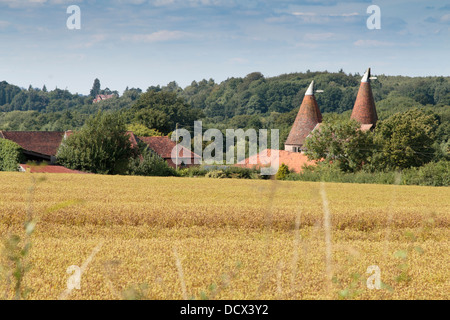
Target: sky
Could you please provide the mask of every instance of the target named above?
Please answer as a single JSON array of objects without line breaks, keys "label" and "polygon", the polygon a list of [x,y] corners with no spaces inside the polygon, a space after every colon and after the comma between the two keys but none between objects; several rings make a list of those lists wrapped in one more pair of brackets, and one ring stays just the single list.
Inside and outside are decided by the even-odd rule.
[{"label": "sky", "polygon": [[[325,0],[112,0],[0,0],[0,80],[26,88],[30,85],[40,88],[45,84],[48,90],[56,88],[67,89],[73,93],[88,94],[95,78],[100,79],[101,87],[122,92],[126,87],[146,89],[151,85],[164,85],[175,80],[183,89],[194,80],[213,79],[218,83],[232,77],[243,77],[249,73],[258,71],[269,77],[287,73],[311,71],[338,71],[342,69],[347,73],[363,73],[370,66],[373,75],[450,76],[450,1],[442,0],[351,0],[347,1]],[[380,29],[369,29],[366,24],[373,12],[366,12],[371,4],[380,7]],[[68,29],[67,20],[71,20],[72,12],[67,13],[67,7],[77,5],[80,9],[80,29]]]}]

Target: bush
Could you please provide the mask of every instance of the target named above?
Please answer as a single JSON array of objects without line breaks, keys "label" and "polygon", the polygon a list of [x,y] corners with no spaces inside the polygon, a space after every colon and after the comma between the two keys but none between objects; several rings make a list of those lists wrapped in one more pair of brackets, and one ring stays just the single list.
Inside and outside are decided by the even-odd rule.
[{"label": "bush", "polygon": [[[430,163],[418,168],[406,169],[402,171],[383,171],[373,172],[361,171],[353,173],[344,173],[335,166],[329,164],[325,164],[314,166],[305,167],[303,171],[299,174],[295,173],[291,173],[286,176],[285,180],[296,181],[310,181],[315,182],[322,181],[326,182],[349,183],[394,184],[398,183],[404,185],[442,186],[450,186],[450,161],[441,161],[436,163]],[[401,180],[397,181],[398,173],[401,173]]]},{"label": "bush", "polygon": [[167,162],[155,153],[149,149],[142,150],[142,159],[139,157],[130,160],[129,167],[129,172],[131,175],[146,176],[176,176],[177,174],[175,170],[167,164]]},{"label": "bush", "polygon": [[137,123],[129,125],[128,124],[127,129],[128,131],[132,131],[135,135],[141,137],[145,137],[162,136],[162,133],[155,129],[148,128],[145,126],[141,124],[135,124]]},{"label": "bush", "polygon": [[112,114],[99,112],[96,116],[90,118],[85,125],[80,131],[75,133],[62,142],[57,155],[59,164],[71,169],[103,174],[127,174],[130,159],[136,157],[138,150],[133,150],[129,137],[126,133],[126,127],[124,121],[120,116]]},{"label": "bush", "polygon": [[253,169],[231,166],[224,170],[224,174],[225,173],[227,178],[246,179],[251,179],[257,177],[258,171],[254,169]]},{"label": "bush", "polygon": [[404,184],[412,185],[435,186],[450,186],[450,161],[441,161],[436,163],[429,163],[419,168],[415,168],[408,170],[404,173]]},{"label": "bush", "polygon": [[208,178],[217,178],[221,179],[224,178],[228,178],[223,170],[213,170],[209,172],[208,172],[205,177]]},{"label": "bush", "polygon": [[247,179],[260,179],[259,171],[255,169],[244,168],[231,166],[227,167],[221,166],[208,166],[206,167],[198,166],[182,169],[178,171],[178,175],[182,177],[199,177],[199,176],[211,178],[224,178]]},{"label": "bush", "polygon": [[288,175],[290,174],[290,170],[289,170],[288,166],[283,163],[282,163],[277,172],[275,178],[278,180],[285,180]]},{"label": "bush", "polygon": [[192,166],[192,167],[181,169],[178,170],[178,175],[182,177],[197,177],[199,176],[204,177],[208,172],[209,171],[199,166]]},{"label": "bush", "polygon": [[18,167],[19,163],[23,161],[22,148],[17,144],[9,140],[4,139],[0,139],[0,171],[18,171]]},{"label": "bush", "polygon": [[413,167],[419,167],[433,160],[435,152],[434,143],[436,139],[436,131],[438,127],[437,115],[429,114],[418,109],[412,109],[405,112],[395,114],[388,118],[378,123],[375,131],[374,140],[380,150],[374,157],[373,161],[376,163],[378,168],[401,169],[405,169]]}]

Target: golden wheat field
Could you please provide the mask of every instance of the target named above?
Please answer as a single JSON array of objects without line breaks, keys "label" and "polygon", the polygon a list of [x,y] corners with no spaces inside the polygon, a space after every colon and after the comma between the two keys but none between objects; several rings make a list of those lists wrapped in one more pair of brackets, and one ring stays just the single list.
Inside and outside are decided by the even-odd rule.
[{"label": "golden wheat field", "polygon": [[[11,299],[19,289],[27,299],[301,299],[448,299],[450,290],[449,253],[450,188],[291,182],[280,181],[191,178],[168,178],[16,173],[0,173],[0,233],[2,242],[0,278],[0,299]],[[13,235],[21,236],[18,248],[31,242],[31,250],[18,262],[11,259],[11,249],[7,244]],[[382,289],[369,289],[366,283],[373,273],[367,271],[370,266],[378,266]],[[68,285],[73,276],[70,266],[80,266],[79,288]],[[35,231],[27,239],[23,223],[32,217],[36,222]],[[19,263],[32,266],[23,270],[19,288],[14,273]]]}]

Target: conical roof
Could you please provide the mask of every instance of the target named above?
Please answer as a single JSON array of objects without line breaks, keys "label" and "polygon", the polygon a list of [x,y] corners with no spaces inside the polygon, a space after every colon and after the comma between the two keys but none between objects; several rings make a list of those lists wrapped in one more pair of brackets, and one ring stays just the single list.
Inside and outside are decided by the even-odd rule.
[{"label": "conical roof", "polygon": [[378,119],[374,100],[370,83],[370,67],[364,75],[361,81],[359,90],[352,113],[351,118],[356,120],[362,124],[367,124],[375,125]]},{"label": "conical roof", "polygon": [[302,146],[307,136],[311,133],[318,123],[322,123],[322,116],[316,100],[314,94],[314,81],[312,81],[305,95],[299,111],[293,125],[289,135],[284,145],[291,145]]}]

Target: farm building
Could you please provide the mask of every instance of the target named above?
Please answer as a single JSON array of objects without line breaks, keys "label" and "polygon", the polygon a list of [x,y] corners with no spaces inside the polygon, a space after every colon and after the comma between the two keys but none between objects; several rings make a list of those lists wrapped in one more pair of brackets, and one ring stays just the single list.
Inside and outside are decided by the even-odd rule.
[{"label": "farm building", "polygon": [[27,162],[28,161],[42,162],[44,161],[53,164],[56,162],[56,157],[57,151],[63,139],[65,132],[31,131],[0,131],[0,138],[10,140],[18,144],[23,150],[23,154]]},{"label": "farm building", "polygon": [[352,113],[351,118],[361,123],[361,130],[373,130],[375,127],[378,120],[375,104],[371,87],[370,82],[371,79],[370,68],[369,68],[364,75],[361,81],[360,87],[358,93],[354,106]]},{"label": "farm building", "polygon": [[303,145],[307,137],[322,121],[322,116],[318,105],[314,95],[314,81],[312,81],[305,95],[299,111],[293,125],[289,135],[285,143],[285,150],[291,152],[301,152],[303,149]]},{"label": "farm building", "polygon": [[[306,139],[314,130],[319,130],[322,122],[322,116],[318,105],[314,95],[315,92],[313,80],[306,92],[298,113],[287,139],[285,143],[285,150],[279,150],[279,165],[286,164],[292,172],[300,172],[303,165],[313,165],[315,161],[308,161],[307,156],[302,152],[305,150],[304,145]],[[352,112],[351,119],[358,121],[361,125],[361,130],[374,130],[378,119],[374,100],[370,83],[371,77],[371,71],[369,67],[362,78],[357,97]],[[265,163],[260,159],[265,159],[266,149],[259,154],[254,155],[237,164],[237,166],[250,167],[261,167]],[[271,149],[268,153],[271,154]]]},{"label": "farm building", "polygon": [[[292,171],[299,172],[304,164],[314,164],[303,154],[305,139],[315,130],[319,130],[322,122],[322,115],[315,97],[314,81],[312,81],[307,90],[291,130],[285,143],[285,150],[279,150],[279,164],[285,163]],[[0,138],[11,140],[22,147],[26,161],[45,162],[52,165],[56,163],[56,157],[59,146],[63,143],[66,138],[73,134],[73,131],[59,132],[34,132],[0,131]],[[351,117],[361,124],[361,130],[374,130],[378,119],[370,82],[371,78],[370,67],[363,76],[353,109]],[[175,161],[176,155],[175,148],[177,144],[167,136],[159,137],[136,137],[133,132],[127,131],[133,148],[138,148],[138,143],[143,142],[172,167],[176,167]],[[197,155],[188,149],[179,146],[178,157],[180,168],[193,166],[201,162],[201,156]],[[251,167],[255,166],[259,167],[263,165],[261,161],[264,151],[237,164],[237,166]],[[276,154],[272,150],[268,150],[269,156]],[[60,169],[51,169],[55,171]]]},{"label": "farm building", "polygon": [[[25,158],[25,162],[47,163],[49,165],[41,167],[31,167],[25,164],[20,164],[19,169],[21,171],[31,170],[31,172],[66,173],[75,173],[75,171],[56,165],[57,153],[58,149],[65,139],[72,135],[73,131],[70,130],[65,132],[33,131],[0,131],[0,139],[5,139],[10,140],[16,143],[22,148],[22,152]],[[171,141],[169,137],[136,137],[132,131],[127,132],[130,138],[131,146],[138,149],[138,143],[142,141],[153,151],[167,162],[171,167],[175,168],[176,164],[172,160],[172,151],[176,146],[175,142]],[[199,160],[201,158],[185,148],[179,147],[179,159],[181,163],[179,167],[188,167],[194,165],[195,159]]]},{"label": "farm building", "polygon": [[68,169],[62,166],[54,165],[36,165],[38,166],[24,164],[20,164],[19,166],[19,170],[20,172],[41,173],[64,173],[81,174],[85,174],[87,173],[81,171]]},{"label": "farm building", "polygon": [[[306,93],[300,108],[289,135],[285,143],[285,150],[292,152],[302,152],[304,149],[303,145],[306,139],[310,134],[312,132],[319,129],[322,122],[322,116],[318,105],[314,95],[314,80],[310,85]],[[361,123],[361,130],[373,130],[375,127],[378,120],[375,104],[370,83],[371,76],[369,68],[363,76],[355,103],[352,112],[351,118]]]},{"label": "farm building", "polygon": [[[284,164],[288,166],[289,170],[293,172],[300,173],[304,165],[315,165],[317,161],[311,161],[304,153],[287,151],[285,150],[274,150],[278,152],[278,165]],[[252,169],[259,169],[264,166],[268,159],[271,163],[275,163],[275,157],[276,155],[272,149],[267,149],[258,154],[252,156],[236,164],[237,167],[240,167]]]},{"label": "farm building", "polygon": [[[138,137],[139,140],[147,144],[149,148],[155,152],[168,163],[170,167],[176,168],[175,162],[173,161],[172,152],[176,146],[176,143],[167,136],[157,137]],[[178,159],[180,163],[179,167],[187,168],[193,166],[201,160],[200,156],[183,147],[179,146],[178,155]],[[173,156],[176,158],[176,151]]]}]

